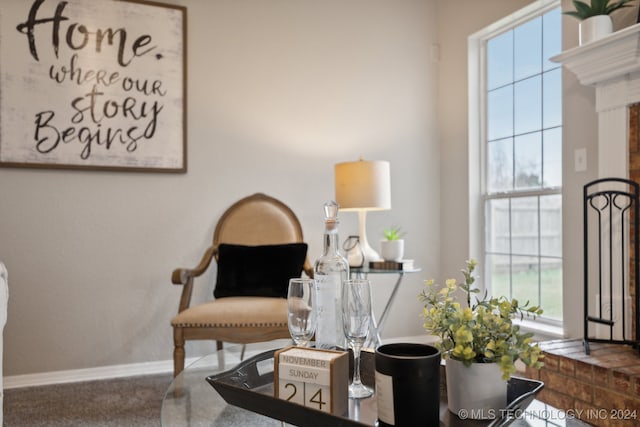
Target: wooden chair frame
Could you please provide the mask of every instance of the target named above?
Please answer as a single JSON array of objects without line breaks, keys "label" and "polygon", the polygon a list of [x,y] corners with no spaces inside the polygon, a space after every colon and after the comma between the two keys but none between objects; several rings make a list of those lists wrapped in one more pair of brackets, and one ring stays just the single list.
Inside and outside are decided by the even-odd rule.
[{"label": "wooden chair frame", "polygon": [[[190,308],[194,283],[194,279],[204,274],[210,266],[213,259],[218,260],[218,246],[222,243],[252,245],[295,243],[304,243],[302,228],[298,219],[292,210],[282,202],[274,198],[261,193],[257,193],[239,200],[229,207],[220,218],[216,226],[213,236],[213,244],[205,252],[197,266],[193,268],[178,268],[173,271],[171,278],[173,284],[183,286],[178,310],[178,314]],[[274,339],[291,337],[286,324],[263,327],[229,327],[195,326],[191,325],[188,327],[173,325],[174,333],[174,377],[184,369],[185,353],[184,347],[186,340],[217,340],[217,349],[222,349],[222,342],[247,343],[267,341]],[[271,234],[260,235],[259,233],[234,236],[233,231],[226,228],[235,215],[250,205],[255,203],[267,205],[269,209],[276,209],[280,214],[284,214],[292,227],[293,236],[280,238]],[[307,257],[304,264],[303,270],[309,277],[313,277],[313,269]],[[215,301],[224,301],[224,298]]]}]

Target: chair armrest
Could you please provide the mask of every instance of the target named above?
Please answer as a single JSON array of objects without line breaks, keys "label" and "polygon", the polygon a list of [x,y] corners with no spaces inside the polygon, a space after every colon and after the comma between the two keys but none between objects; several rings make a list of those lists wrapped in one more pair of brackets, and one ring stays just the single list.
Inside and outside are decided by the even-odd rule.
[{"label": "chair armrest", "polygon": [[181,268],[175,269],[172,273],[171,280],[173,284],[180,285],[185,285],[193,280],[193,278],[200,276],[207,270],[213,258],[217,253],[217,248],[210,246],[205,252],[200,262],[196,267],[191,269],[185,268]]},{"label": "chair armrest", "polygon": [[205,252],[199,264],[194,269],[179,268],[173,271],[172,276],[172,283],[178,285],[183,285],[178,311],[179,313],[189,308],[192,293],[194,278],[203,274],[209,266],[213,257],[217,255],[217,248],[210,246]]}]

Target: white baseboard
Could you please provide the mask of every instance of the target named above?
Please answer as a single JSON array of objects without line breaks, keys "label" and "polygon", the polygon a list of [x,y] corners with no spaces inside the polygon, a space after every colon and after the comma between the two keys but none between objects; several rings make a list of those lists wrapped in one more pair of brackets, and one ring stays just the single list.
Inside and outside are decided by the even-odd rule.
[{"label": "white baseboard", "polygon": [[[58,371],[30,374],[10,376],[3,377],[3,388],[8,389],[56,384],[109,379],[132,376],[171,373],[173,370],[173,360],[160,361],[108,366],[91,368]],[[185,366],[187,366],[198,359],[198,357],[185,359]]]}]

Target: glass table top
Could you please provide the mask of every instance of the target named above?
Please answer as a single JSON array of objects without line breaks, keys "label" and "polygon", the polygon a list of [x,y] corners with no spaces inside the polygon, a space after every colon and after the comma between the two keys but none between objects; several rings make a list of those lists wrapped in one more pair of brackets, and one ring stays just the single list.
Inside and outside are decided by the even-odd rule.
[{"label": "glass table top", "polygon": [[[228,427],[232,426],[281,427],[286,424],[274,419],[228,404],[224,400],[205,379],[209,376],[234,369],[240,362],[267,351],[278,349],[292,345],[292,341],[287,339],[247,345],[243,358],[241,359],[242,345],[226,344],[224,349],[200,358],[191,364],[171,383],[164,396],[161,409],[161,426],[167,427],[190,426],[213,426]],[[587,426],[587,424],[571,418],[554,408],[535,399],[524,414],[510,426],[517,427],[562,427]],[[476,425],[469,420],[464,421],[458,420],[461,426]],[[486,421],[478,425],[487,425]]]},{"label": "glass table top", "polygon": [[[278,420],[263,416],[226,403],[206,380],[207,376],[231,370],[241,362],[242,345],[224,343],[225,347],[221,350],[203,357],[186,367],[184,371],[173,380],[163,398],[161,410],[161,426],[167,427],[182,426],[254,426],[258,427],[275,426],[281,427],[282,423]],[[292,341],[287,339],[247,345],[243,359],[247,359],[263,352],[292,345]]]}]

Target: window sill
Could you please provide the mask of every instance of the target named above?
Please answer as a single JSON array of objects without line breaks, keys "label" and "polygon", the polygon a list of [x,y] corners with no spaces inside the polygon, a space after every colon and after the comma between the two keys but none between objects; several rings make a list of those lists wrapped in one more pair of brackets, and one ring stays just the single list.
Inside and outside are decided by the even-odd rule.
[{"label": "window sill", "polygon": [[514,320],[513,323],[519,325],[524,332],[533,332],[535,341],[545,341],[565,338],[564,329],[560,326],[551,325],[537,321],[524,319],[526,320]]}]

